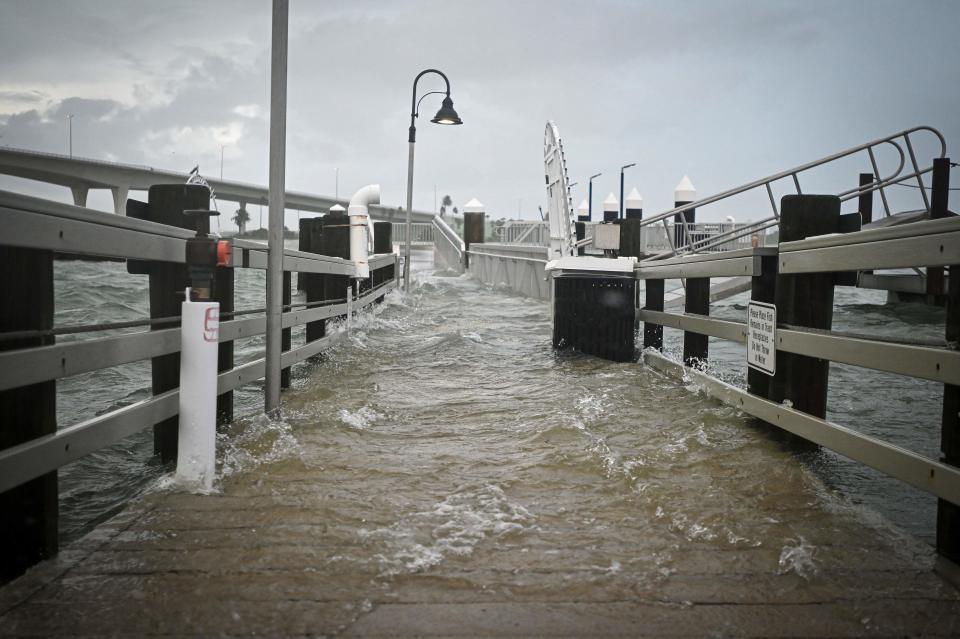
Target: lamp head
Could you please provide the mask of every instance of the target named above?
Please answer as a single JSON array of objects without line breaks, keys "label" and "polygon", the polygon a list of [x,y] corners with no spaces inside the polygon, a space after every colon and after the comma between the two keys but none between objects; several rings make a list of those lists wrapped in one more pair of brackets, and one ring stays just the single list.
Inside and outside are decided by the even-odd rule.
[{"label": "lamp head", "polygon": [[431,122],[439,124],[450,125],[458,125],[462,124],[462,121],[453,107],[453,101],[448,95],[442,100],[442,105]]}]

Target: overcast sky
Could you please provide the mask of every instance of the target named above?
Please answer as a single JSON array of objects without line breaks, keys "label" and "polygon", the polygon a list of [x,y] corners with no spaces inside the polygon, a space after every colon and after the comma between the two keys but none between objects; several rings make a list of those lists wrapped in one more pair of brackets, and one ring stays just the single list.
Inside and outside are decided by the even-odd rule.
[{"label": "overcast sky", "polygon": [[[435,67],[447,72],[464,127],[430,125],[440,96],[426,97],[419,122],[414,207],[431,211],[435,193],[450,194],[458,206],[477,196],[493,217],[508,216],[537,217],[537,205],[545,205],[543,134],[546,120],[556,120],[563,140],[576,204],[586,195],[586,177],[595,172],[594,209],[619,185],[619,166],[635,161],[625,182],[642,193],[648,214],[670,207],[676,182],[686,173],[703,196],[920,123],[941,129],[955,158],[960,137],[960,2],[804,2],[461,1],[317,2],[290,0],[287,188],[332,195],[338,167],[341,197],[372,181],[382,184],[384,203],[400,205],[405,199],[408,118],[412,79],[420,69]],[[0,0],[0,145],[67,153],[67,113],[73,113],[74,155],[187,171],[199,162],[202,174],[217,176],[224,145],[224,178],[267,184],[268,172],[270,1]],[[812,175],[803,190],[828,192],[855,186],[858,171],[869,169],[865,156],[830,173]],[[763,199],[746,199],[703,215],[735,214],[739,220],[764,216]],[[68,198],[68,191],[0,177],[0,186]],[[109,194],[91,194],[90,205],[112,209]],[[436,77],[421,82],[421,91],[441,89]],[[928,160],[935,148],[919,142],[919,155]],[[896,200],[910,205],[906,188]]]}]

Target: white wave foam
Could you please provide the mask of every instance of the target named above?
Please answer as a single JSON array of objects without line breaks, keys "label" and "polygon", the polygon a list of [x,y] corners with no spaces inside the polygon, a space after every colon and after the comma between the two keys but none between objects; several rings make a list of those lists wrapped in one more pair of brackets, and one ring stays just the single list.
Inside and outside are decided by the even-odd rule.
[{"label": "white wave foam", "polygon": [[784,574],[792,572],[807,580],[816,575],[818,571],[814,561],[815,547],[808,542],[800,535],[798,540],[790,539],[783,548],[780,556],[778,574]]},{"label": "white wave foam", "polygon": [[341,422],[355,429],[362,430],[366,429],[383,416],[368,406],[364,406],[359,409],[352,412],[346,409],[340,409],[338,413]]},{"label": "white wave foam", "polygon": [[383,574],[389,575],[422,571],[441,562],[447,556],[469,556],[476,546],[485,540],[520,534],[529,529],[535,518],[524,506],[509,500],[498,485],[488,484],[476,489],[457,491],[429,509],[412,513],[391,526],[370,531],[360,530],[361,537],[382,542],[386,550],[376,555],[381,564]]}]

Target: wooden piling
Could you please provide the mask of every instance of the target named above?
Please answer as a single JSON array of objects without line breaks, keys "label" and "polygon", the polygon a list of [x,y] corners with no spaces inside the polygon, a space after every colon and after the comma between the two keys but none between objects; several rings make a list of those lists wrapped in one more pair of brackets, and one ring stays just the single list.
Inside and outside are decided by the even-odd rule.
[{"label": "wooden piling", "polygon": [[[349,260],[350,256],[349,227],[349,219],[342,207],[334,207],[340,209],[339,211],[332,209],[322,220],[322,247],[321,254],[333,257],[337,257]],[[328,300],[344,299],[350,282],[350,277],[346,275],[336,275],[328,274],[323,277],[324,287],[323,299]],[[331,319],[341,319],[346,316],[339,316]]]},{"label": "wooden piling", "polygon": [[[949,216],[948,206],[950,175],[950,158],[938,158],[933,160],[930,201],[930,219],[941,219]],[[944,302],[943,295],[945,294],[944,267],[927,267],[926,290],[929,303],[940,304]]]},{"label": "wooden piling", "polygon": [[[960,387],[948,384],[944,384],[944,393],[941,432],[941,461],[952,466],[960,466]],[[938,498],[937,517],[936,547],[937,553],[960,565],[960,506]],[[960,349],[960,265],[949,266],[948,290],[946,304],[946,340],[953,345],[953,349]]]},{"label": "wooden piling", "polygon": [[[53,471],[0,494],[0,553],[0,582],[5,582],[21,574],[31,566],[56,554],[58,550],[58,472]],[[0,332],[52,329],[54,312],[53,251],[0,246]],[[3,417],[3,426],[0,430],[0,450],[56,432],[56,381],[50,380],[38,383],[0,391],[0,413]],[[0,350],[12,350],[54,344],[53,335],[0,341]]]},{"label": "wooden piling", "polygon": [[[832,324],[835,273],[778,274],[775,293],[778,324],[831,330]],[[770,399],[776,402],[789,400],[793,408],[816,417],[825,419],[829,369],[829,361],[802,355],[778,351],[775,376],[770,384]],[[787,195],[781,199],[780,230],[780,242],[797,241],[813,236],[840,232],[840,199],[831,195]]]},{"label": "wooden piling", "polygon": [[[685,313],[691,313],[705,316],[709,316],[710,278],[687,278],[685,289]],[[685,331],[683,342],[683,360],[686,365],[697,368],[704,368],[708,357],[708,348],[709,340],[708,336],[690,331]]]},{"label": "wooden piling", "polygon": [[[284,308],[283,313],[289,312],[292,301],[292,275],[290,271],[284,270],[282,278],[282,304]],[[291,334],[292,328],[285,328],[281,330],[281,352],[285,352],[290,350],[292,345]],[[281,389],[289,388],[290,384],[290,367],[281,368],[280,385]]]},{"label": "wooden piling", "polygon": [[[171,226],[193,229],[195,223],[182,214],[185,209],[209,209],[209,188],[194,184],[151,185],[148,194],[148,205],[145,211],[146,219]],[[149,268],[150,318],[180,316],[184,290],[189,284],[186,265],[163,262],[151,262]],[[157,395],[179,386],[180,353],[178,352],[151,358],[152,394]],[[154,429],[154,451],[164,463],[176,461],[179,418],[175,416],[155,424]],[[151,330],[168,329],[169,325],[151,326]],[[205,231],[209,232],[209,220],[204,217]]]},{"label": "wooden piling", "polygon": [[[645,304],[644,309],[652,311],[664,311],[665,281],[661,279],[647,279],[645,282]],[[663,326],[649,322],[644,322],[644,339],[643,344],[644,348],[654,348],[661,351],[663,350]]]},{"label": "wooden piling", "polygon": [[[485,212],[464,212],[464,242],[466,250],[469,251],[472,244],[483,243],[485,239]],[[465,257],[465,267],[469,269],[469,253]]]},{"label": "wooden piling", "polygon": [[[300,220],[298,246],[299,250],[311,253],[322,254],[322,218],[305,218]],[[304,291],[305,297],[308,304],[324,300],[324,275],[316,273],[298,273],[299,288]],[[317,320],[306,323],[305,330],[307,343],[323,338],[325,334],[326,320]]]},{"label": "wooden piling", "polygon": [[[858,208],[861,218],[861,224],[864,225],[871,223],[873,220],[873,191],[866,193],[861,193],[858,197]],[[859,173],[859,187],[862,189],[867,186],[872,186],[874,182],[874,175],[871,173]]]},{"label": "wooden piling", "polygon": [[[773,304],[777,301],[775,296],[779,259],[778,255],[762,255],[761,259],[761,274],[751,278],[751,301]],[[752,394],[765,398],[769,397],[769,390],[772,377],[764,372],[748,367],[747,374],[747,390]]]},{"label": "wooden piling", "polygon": [[[382,222],[374,222],[374,253],[379,255],[393,253],[392,227],[392,223],[384,221]],[[376,277],[372,272],[373,281],[373,285],[377,286],[394,278],[394,266],[392,264],[377,270]]]}]

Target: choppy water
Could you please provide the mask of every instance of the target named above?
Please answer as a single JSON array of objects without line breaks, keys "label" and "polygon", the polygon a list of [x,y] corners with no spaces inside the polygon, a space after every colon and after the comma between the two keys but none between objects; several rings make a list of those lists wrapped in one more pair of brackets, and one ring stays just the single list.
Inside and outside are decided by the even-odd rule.
[{"label": "choppy water", "polygon": [[[824,510],[878,523],[888,520],[928,542],[933,536],[935,500],[827,451],[794,454],[738,413],[638,363],[618,364],[551,349],[549,305],[461,277],[434,275],[429,264],[419,262],[418,285],[408,298],[397,294],[357,323],[356,330],[318,361],[295,367],[293,388],[284,396],[284,422],[271,423],[258,416],[263,388],[255,383],[236,393],[238,420],[219,437],[222,482],[256,483],[258,474],[302,468],[324,473],[358,505],[356,510],[330,513],[331,526],[344,525],[361,536],[379,575],[402,574],[511,544],[522,534],[525,544],[555,544],[558,529],[575,533],[584,550],[578,560],[593,572],[619,573],[631,561],[649,562],[644,574],[670,573],[676,544],[691,543],[731,550],[773,545],[780,550],[781,569],[802,575],[818,569],[812,560],[816,534],[775,514],[796,513],[815,503]],[[937,455],[940,386],[836,365],[831,377],[830,418],[931,456]],[[72,539],[170,471],[149,461],[152,443],[150,429],[61,470],[62,534]],[[146,313],[145,277],[127,275],[122,264],[80,262],[57,264],[57,324],[138,318]],[[148,396],[148,362],[61,380],[58,414],[63,426]],[[838,288],[835,328],[941,337],[943,312],[916,306],[885,307],[879,294]],[[743,347],[711,340],[714,370],[731,381],[743,380]],[[263,273],[238,270],[237,309],[262,306]],[[637,534],[659,539],[657,548],[641,560],[609,552],[611,545],[635,543]],[[742,318],[746,299],[744,295],[715,305],[715,315]],[[260,337],[238,343],[237,358],[240,363],[261,355]],[[668,350],[679,350],[680,334],[667,330]]]}]

